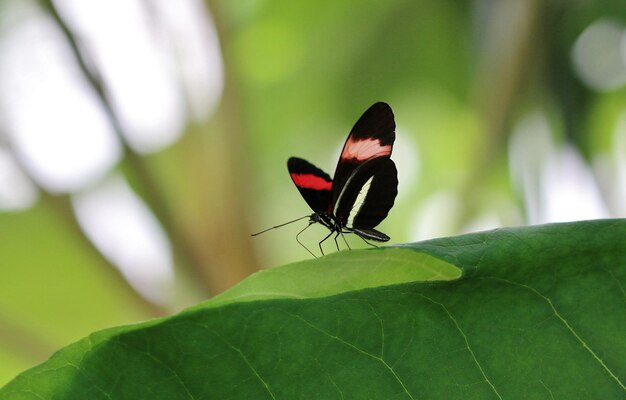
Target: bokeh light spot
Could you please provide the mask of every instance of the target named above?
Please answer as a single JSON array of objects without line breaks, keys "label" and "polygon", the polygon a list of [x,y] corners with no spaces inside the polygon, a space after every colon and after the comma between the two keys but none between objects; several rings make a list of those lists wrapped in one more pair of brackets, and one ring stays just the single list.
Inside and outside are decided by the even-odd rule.
[{"label": "bokeh light spot", "polygon": [[618,88],[626,84],[626,47],[625,42],[626,32],[623,25],[611,20],[598,20],[589,26],[577,39],[572,50],[572,60],[576,71],[583,82],[593,89],[600,91],[605,91]]},{"label": "bokeh light spot", "polygon": [[26,8],[18,3],[11,3],[11,7],[5,7],[5,12],[19,12],[20,16],[0,42],[0,110],[12,147],[19,155],[30,175],[41,185],[51,191],[58,192],[76,190],[103,176],[120,157],[120,146],[93,92],[87,86],[72,58],[70,49],[58,29],[49,18],[34,8]]},{"label": "bokeh light spot", "polygon": [[37,191],[34,185],[21,169],[18,165],[10,151],[0,148],[0,210],[5,211],[17,211],[29,208],[37,200]]},{"label": "bokeh light spot", "polygon": [[88,2],[77,0],[56,0],[55,4],[71,27],[81,39],[82,49],[98,67],[97,73],[103,77],[113,108],[123,127],[129,143],[135,150],[143,153],[157,151],[171,144],[179,138],[184,128],[186,118],[182,92],[178,86],[174,57],[167,47],[165,37],[150,27],[150,17],[146,12],[146,7],[138,0],[111,0],[103,2]]},{"label": "bokeh light spot", "polygon": [[79,222],[85,233],[95,245],[121,272],[136,290],[150,301],[165,305],[170,302],[173,288],[173,259],[171,246],[163,229],[149,209],[120,176],[114,176],[97,187],[73,196],[73,204]]}]

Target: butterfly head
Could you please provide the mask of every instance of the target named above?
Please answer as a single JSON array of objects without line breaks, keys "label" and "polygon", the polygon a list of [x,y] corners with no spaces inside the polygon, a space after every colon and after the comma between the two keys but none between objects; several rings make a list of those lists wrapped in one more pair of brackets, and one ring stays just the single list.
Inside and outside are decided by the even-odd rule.
[{"label": "butterfly head", "polygon": [[337,223],[337,222],[332,219],[328,214],[324,213],[314,213],[310,215],[310,223],[319,223],[327,228],[332,231],[338,231],[340,228]]}]

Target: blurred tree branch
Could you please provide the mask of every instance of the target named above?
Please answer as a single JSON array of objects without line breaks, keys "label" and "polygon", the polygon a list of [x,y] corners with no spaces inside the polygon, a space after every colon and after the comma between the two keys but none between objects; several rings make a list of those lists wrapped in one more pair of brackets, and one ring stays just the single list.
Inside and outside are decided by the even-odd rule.
[{"label": "blurred tree branch", "polygon": [[474,167],[469,173],[461,190],[459,198],[466,199],[458,218],[456,230],[460,231],[473,217],[481,200],[481,186],[489,175],[502,152],[506,150],[511,116],[532,68],[533,52],[536,48],[540,14],[542,7],[540,2],[536,0],[519,2],[515,0],[507,0],[503,2],[494,2],[491,11],[494,15],[489,18],[486,37],[488,37],[486,48],[480,54],[484,57],[480,59],[474,89],[475,102],[484,122],[484,141],[479,141],[473,153],[475,154]]},{"label": "blurred tree branch", "polygon": [[91,87],[95,91],[108,118],[123,147],[125,158],[136,177],[142,191],[143,197],[167,233],[172,245],[177,268],[192,277],[189,281],[199,283],[197,287],[203,289],[205,297],[209,295],[212,284],[202,270],[207,261],[198,256],[187,244],[173,214],[169,208],[160,188],[144,161],[129,145],[124,129],[112,107],[105,84],[93,66],[88,65],[79,47],[77,39],[58,11],[52,0],[39,0],[43,7],[47,10],[63,33],[72,51],[76,61],[84,77]]},{"label": "blurred tree branch", "polygon": [[[47,206],[51,207],[52,211],[59,217],[61,224],[65,225],[76,237],[78,241],[84,243],[86,248],[92,252],[93,258],[99,260],[99,263],[109,266],[106,270],[108,275],[112,276],[122,289],[130,295],[130,298],[144,310],[147,316],[156,317],[166,315],[167,311],[161,307],[147,300],[136,291],[122,275],[120,271],[105,257],[83,233],[73,211],[69,195],[58,195],[51,193],[41,186],[37,185],[41,198],[40,200]],[[11,151],[20,166],[26,164],[21,160],[20,153],[16,151]],[[11,150],[11,144],[7,141],[6,147]],[[36,185],[36,180],[29,176],[31,181]],[[27,174],[27,169],[23,169]]]},{"label": "blurred tree branch", "polygon": [[45,204],[51,207],[61,220],[71,231],[79,242],[83,242],[90,251],[95,259],[99,259],[104,265],[108,265],[107,271],[117,282],[119,286],[125,290],[137,304],[141,306],[149,316],[156,317],[166,315],[169,311],[149,301],[141,295],[135,290],[121,273],[95,246],[84,234],[75,216],[70,199],[68,195],[54,195],[40,188],[42,195],[41,201]]},{"label": "blurred tree branch", "polygon": [[[96,93],[123,147],[128,165],[136,177],[144,198],[166,231],[171,241],[177,266],[181,267],[189,278],[182,280],[193,286],[200,283],[206,295],[219,293],[257,270],[246,222],[244,185],[241,178],[245,170],[244,157],[239,153],[243,147],[243,130],[240,125],[239,104],[236,94],[236,87],[232,79],[227,81],[222,106],[218,113],[219,121],[214,125],[204,125],[205,130],[209,126],[216,132],[225,132],[217,135],[195,135],[188,141],[193,145],[185,148],[191,154],[182,159],[182,166],[188,170],[189,176],[195,183],[192,188],[185,188],[196,202],[197,212],[201,217],[183,223],[181,213],[169,206],[162,188],[142,157],[129,146],[124,129],[111,105],[105,83],[91,65],[88,65],[72,31],[59,13],[52,0],[39,0],[54,19],[70,45],[76,60],[86,80]],[[225,55],[226,76],[232,78],[232,69]],[[218,37],[223,38],[224,33],[217,21]],[[198,169],[198,159],[202,165]]]},{"label": "blurred tree branch", "polygon": [[241,113],[242,101],[237,83],[234,63],[231,57],[230,37],[223,22],[221,11],[215,2],[209,1],[205,3],[215,26],[220,43],[224,66],[225,81],[221,104],[211,125],[213,134],[200,137],[203,143],[198,149],[202,149],[202,156],[196,159],[205,161],[205,169],[208,173],[208,181],[202,184],[204,203],[203,212],[208,241],[201,244],[211,261],[211,265],[219,266],[210,270],[211,278],[216,283],[215,292],[220,292],[228,288],[250,274],[258,270],[258,264],[251,240],[247,214],[248,200],[252,198],[250,187],[247,183],[250,170],[247,163],[249,158],[242,152],[245,148],[245,129]]}]

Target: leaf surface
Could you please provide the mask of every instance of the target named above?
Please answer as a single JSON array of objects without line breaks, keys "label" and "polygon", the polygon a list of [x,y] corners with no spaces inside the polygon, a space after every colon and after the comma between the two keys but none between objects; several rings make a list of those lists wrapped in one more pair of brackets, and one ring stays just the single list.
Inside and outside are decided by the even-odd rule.
[{"label": "leaf surface", "polygon": [[604,220],[497,230],[389,248],[339,253],[325,258],[293,264],[256,274],[226,293],[172,317],[98,332],[58,352],[48,361],[20,375],[0,391],[0,399],[292,399],[303,398],[330,399],[566,399],[589,398],[617,399],[626,397],[626,243],[626,220]]}]

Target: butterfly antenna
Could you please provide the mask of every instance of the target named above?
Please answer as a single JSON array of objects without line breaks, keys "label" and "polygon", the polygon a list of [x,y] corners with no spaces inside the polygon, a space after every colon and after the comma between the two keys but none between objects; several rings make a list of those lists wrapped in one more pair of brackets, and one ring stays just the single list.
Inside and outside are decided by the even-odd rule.
[{"label": "butterfly antenna", "polygon": [[256,236],[271,230],[290,224],[306,218],[310,218],[310,216],[308,214],[307,216],[301,217],[291,221],[278,225],[272,227],[256,233],[255,233],[250,236]]},{"label": "butterfly antenna", "polygon": [[296,236],[296,241],[304,248],[315,258],[317,258],[314,253],[309,250],[303,243],[299,241],[299,235],[305,231],[307,229],[313,224],[315,223],[314,221],[310,221],[308,225],[299,232]]}]

